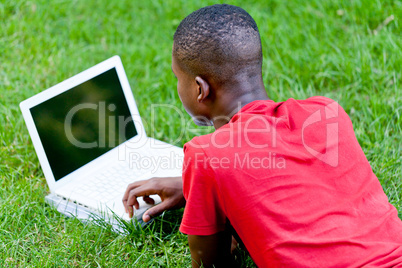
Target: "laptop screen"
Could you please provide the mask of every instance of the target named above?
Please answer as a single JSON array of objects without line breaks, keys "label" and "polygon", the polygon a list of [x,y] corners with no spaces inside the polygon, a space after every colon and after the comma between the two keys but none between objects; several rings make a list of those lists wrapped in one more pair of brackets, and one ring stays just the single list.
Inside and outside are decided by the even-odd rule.
[{"label": "laptop screen", "polygon": [[57,181],[138,134],[133,121],[115,67],[105,72],[30,109],[35,124],[56,182]]}]

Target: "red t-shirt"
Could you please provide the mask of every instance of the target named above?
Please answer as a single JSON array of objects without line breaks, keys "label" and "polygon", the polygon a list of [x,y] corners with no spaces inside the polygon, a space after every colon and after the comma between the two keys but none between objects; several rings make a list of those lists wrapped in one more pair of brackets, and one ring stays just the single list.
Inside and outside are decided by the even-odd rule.
[{"label": "red t-shirt", "polygon": [[336,102],[324,97],[313,97],[306,100],[289,100],[279,103],[271,101],[255,101],[244,106],[228,123],[213,133],[194,138],[184,146],[183,186],[184,196],[187,201],[180,231],[192,235],[211,235],[225,229],[225,224],[229,219],[258,267],[292,266],[297,267],[350,267],[365,266],[386,267],[402,265],[402,223],[395,208],[390,204],[380,184],[356,139],[351,121],[346,113]]}]

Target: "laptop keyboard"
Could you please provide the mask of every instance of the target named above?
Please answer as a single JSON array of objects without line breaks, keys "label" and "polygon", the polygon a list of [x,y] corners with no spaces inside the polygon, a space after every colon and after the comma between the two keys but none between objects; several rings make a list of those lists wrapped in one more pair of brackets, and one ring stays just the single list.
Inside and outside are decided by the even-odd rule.
[{"label": "laptop keyboard", "polygon": [[143,177],[151,171],[147,170],[141,170],[130,168],[128,163],[124,161],[120,161],[113,165],[103,168],[85,180],[79,188],[74,190],[74,192],[80,195],[88,198],[106,203],[111,200],[114,200],[118,197],[122,198],[125,190],[129,183],[136,181],[139,177]]}]

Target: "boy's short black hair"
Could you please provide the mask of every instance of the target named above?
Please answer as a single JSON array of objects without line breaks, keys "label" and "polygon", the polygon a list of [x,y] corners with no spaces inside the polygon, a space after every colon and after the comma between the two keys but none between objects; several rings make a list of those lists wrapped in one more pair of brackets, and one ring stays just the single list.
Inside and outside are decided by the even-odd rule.
[{"label": "boy's short black hair", "polygon": [[186,17],[179,25],[174,35],[174,42],[173,53],[182,68],[189,73],[203,77],[205,79],[212,79],[218,83],[224,83],[240,71],[256,71],[261,70],[262,60],[262,55],[261,42],[258,28],[253,18],[243,8],[225,4],[218,4],[199,9]]}]

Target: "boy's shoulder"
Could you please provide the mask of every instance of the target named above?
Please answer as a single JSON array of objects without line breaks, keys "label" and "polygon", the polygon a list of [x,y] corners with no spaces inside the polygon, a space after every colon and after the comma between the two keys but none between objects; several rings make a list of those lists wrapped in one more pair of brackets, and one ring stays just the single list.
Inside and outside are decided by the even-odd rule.
[{"label": "boy's shoulder", "polygon": [[317,104],[326,105],[330,103],[332,103],[336,101],[332,99],[327,97],[321,96],[312,96],[314,97],[310,97],[305,100],[304,101]]},{"label": "boy's shoulder", "polygon": [[[253,131],[260,132],[265,128],[268,131],[274,127],[278,127],[278,121],[282,124],[286,125],[282,131],[294,130],[298,128],[302,128],[308,118],[315,114],[326,114],[330,117],[334,117],[343,114],[342,117],[347,115],[343,112],[339,113],[342,109],[337,102],[329,98],[321,96],[315,96],[302,100],[298,100],[291,98],[282,102],[275,102],[271,100],[257,100],[247,104],[238,111],[231,119],[229,123],[211,133],[195,137],[184,145],[184,153],[192,156],[203,154],[208,156],[212,156],[223,153],[223,151],[228,152],[227,148],[235,148],[242,150],[246,142],[240,142],[245,137],[251,137]],[[281,129],[276,130],[281,131]]]}]

